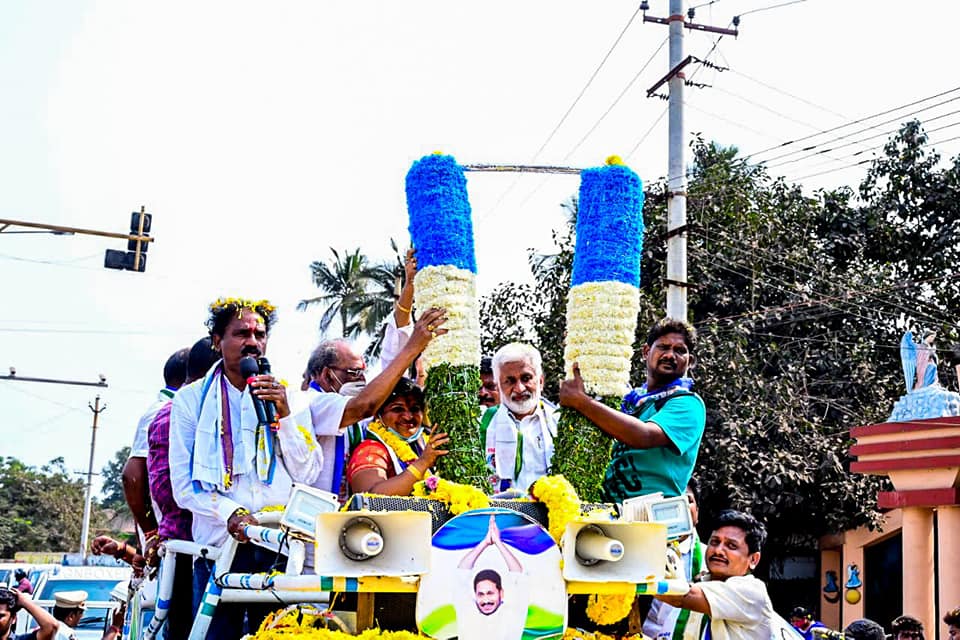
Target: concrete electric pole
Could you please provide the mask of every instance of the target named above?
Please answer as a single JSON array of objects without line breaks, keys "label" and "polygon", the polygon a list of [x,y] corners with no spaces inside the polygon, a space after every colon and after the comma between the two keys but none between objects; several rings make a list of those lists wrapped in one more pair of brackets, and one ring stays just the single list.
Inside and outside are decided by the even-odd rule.
[{"label": "concrete electric pole", "polygon": [[98,416],[106,409],[106,405],[100,406],[100,395],[96,396],[94,405],[88,405],[93,413],[92,431],[89,462],[87,476],[83,517],[82,523],[81,542],[80,552],[84,561],[86,560],[89,541],[89,535],[92,501],[92,482],[95,448],[96,432],[98,425]]},{"label": "concrete electric pole", "polygon": [[[644,15],[644,21],[667,25],[669,29],[669,55],[670,71],[647,92],[649,98],[664,82],[668,83],[668,201],[666,281],[667,286],[666,305],[666,316],[687,321],[687,238],[685,151],[685,137],[683,99],[686,80],[683,69],[695,59],[684,55],[684,28],[736,36],[738,31],[693,23],[684,19],[683,0],[669,0],[669,18],[658,18]],[[649,4],[645,2],[641,6],[645,11]]]}]

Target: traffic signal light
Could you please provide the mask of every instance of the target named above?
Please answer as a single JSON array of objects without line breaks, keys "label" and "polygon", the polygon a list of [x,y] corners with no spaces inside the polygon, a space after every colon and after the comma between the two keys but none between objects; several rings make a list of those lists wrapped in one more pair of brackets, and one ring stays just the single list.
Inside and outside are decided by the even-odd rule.
[{"label": "traffic signal light", "polygon": [[[126,251],[107,249],[105,255],[104,268],[123,270],[134,270],[135,256],[135,251]],[[139,267],[136,271],[141,272],[145,271],[147,256],[141,252]]]},{"label": "traffic signal light", "polygon": [[[130,235],[138,235],[149,236],[152,219],[152,214],[146,213],[141,211],[131,213]],[[136,251],[139,243],[141,253],[147,253],[150,243],[130,239],[128,242],[128,251]],[[140,227],[141,221],[141,215],[143,219],[143,228]]]},{"label": "traffic signal light", "polygon": [[149,237],[153,215],[146,213],[142,207],[140,212],[135,211],[131,215],[130,229],[129,236],[138,236],[137,239],[128,238],[127,251],[107,249],[105,253],[104,268],[126,270],[144,272],[146,265],[146,254],[150,245],[149,241],[139,239]]}]

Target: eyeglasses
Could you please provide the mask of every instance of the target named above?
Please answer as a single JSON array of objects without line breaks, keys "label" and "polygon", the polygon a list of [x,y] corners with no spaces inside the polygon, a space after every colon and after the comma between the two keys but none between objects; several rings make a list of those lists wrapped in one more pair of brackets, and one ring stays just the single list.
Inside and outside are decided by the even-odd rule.
[{"label": "eyeglasses", "polygon": [[359,368],[351,368],[329,367],[336,371],[341,371],[345,373],[349,378],[355,379],[359,379],[364,377],[366,372],[366,366]]}]

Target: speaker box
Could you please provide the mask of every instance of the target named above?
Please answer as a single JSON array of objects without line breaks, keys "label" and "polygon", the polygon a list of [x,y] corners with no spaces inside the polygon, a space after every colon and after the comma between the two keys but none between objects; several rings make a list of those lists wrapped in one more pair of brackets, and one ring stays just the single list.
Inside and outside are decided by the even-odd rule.
[{"label": "speaker box", "polygon": [[569,581],[594,582],[617,582],[640,583],[664,579],[666,560],[667,528],[664,524],[649,522],[581,522],[568,523],[561,542],[564,578]]},{"label": "speaker box", "polygon": [[419,575],[427,573],[430,568],[431,540],[431,519],[428,513],[407,510],[393,512],[353,511],[318,514],[316,521],[316,540],[314,566],[317,575],[342,577]]}]

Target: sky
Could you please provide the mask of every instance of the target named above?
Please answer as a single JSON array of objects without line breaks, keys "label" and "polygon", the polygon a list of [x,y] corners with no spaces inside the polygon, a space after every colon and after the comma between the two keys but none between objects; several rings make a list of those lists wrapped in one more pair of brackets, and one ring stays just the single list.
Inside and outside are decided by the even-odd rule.
[{"label": "sky", "polygon": [[[107,408],[100,416],[94,463],[97,472],[131,439],[137,420],[162,387],[162,366],[168,355],[202,337],[207,303],[221,295],[268,298],[280,308],[268,351],[275,372],[295,381],[317,341],[320,308],[298,313],[295,302],[315,295],[308,264],[330,258],[330,246],[388,258],[390,238],[407,243],[404,173],[420,156],[442,150],[464,163],[527,163],[590,167],[617,153],[648,183],[667,173],[666,103],[645,93],[668,70],[666,27],[642,21],[637,2],[549,0],[319,2],[315,0],[135,3],[122,0],[8,0],[0,8],[0,218],[126,232],[131,212],[143,206],[155,217],[146,274],[103,269],[104,249],[123,249],[124,241],[88,237],[0,233],[0,368],[16,367],[18,375],[88,381],[107,376],[108,389],[0,381],[0,453],[37,466],[61,455],[72,472],[87,471],[94,397],[99,393]],[[951,94],[854,126],[855,120],[950,91],[960,2],[929,1],[922,17],[907,3],[884,0],[716,0],[698,8],[695,21],[724,27],[741,14],[738,38],[686,31],[685,51],[730,70],[689,67],[688,78],[711,87],[685,90],[687,135],[695,133],[768,161],[772,171],[811,190],[858,184],[866,167],[846,167],[874,153],[889,132],[920,108],[934,143],[954,137]],[[527,249],[550,250],[550,233],[564,221],[559,204],[578,191],[578,176],[469,173],[468,188],[473,209],[479,288],[485,293],[502,281],[530,282]],[[776,145],[844,125],[848,127],[814,138],[829,155],[800,153],[777,160]],[[668,0],[651,0],[650,16],[667,16]],[[947,158],[958,154],[960,142],[933,145]]]}]

